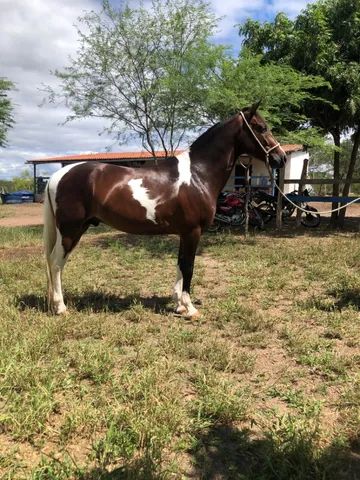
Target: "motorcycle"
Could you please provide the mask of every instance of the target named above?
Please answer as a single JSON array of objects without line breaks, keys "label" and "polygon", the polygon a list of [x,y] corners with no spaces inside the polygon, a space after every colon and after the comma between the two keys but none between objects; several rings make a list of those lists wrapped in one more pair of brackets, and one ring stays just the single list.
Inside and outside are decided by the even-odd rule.
[{"label": "motorcycle", "polygon": [[[272,218],[276,218],[277,202],[277,196],[271,195],[259,190],[254,196],[257,208],[263,218],[264,223],[268,223]],[[317,209],[306,204],[307,203],[296,201],[293,202],[307,211],[301,213],[301,224],[307,227],[313,228],[318,226],[321,221],[320,215]],[[297,207],[285,197],[282,200],[282,219],[285,221],[291,217]],[[309,192],[306,188],[301,194],[303,196],[310,196]],[[299,195],[299,191],[293,191],[288,195]]]},{"label": "motorcycle", "polygon": [[[229,228],[235,229],[241,227],[245,224],[246,217],[245,212],[246,194],[235,192],[222,192],[218,198],[217,203],[216,211],[213,223],[209,226],[208,231],[213,232],[219,231],[220,229]],[[249,225],[263,230],[264,222],[261,215],[250,199],[248,204],[249,220]]]}]

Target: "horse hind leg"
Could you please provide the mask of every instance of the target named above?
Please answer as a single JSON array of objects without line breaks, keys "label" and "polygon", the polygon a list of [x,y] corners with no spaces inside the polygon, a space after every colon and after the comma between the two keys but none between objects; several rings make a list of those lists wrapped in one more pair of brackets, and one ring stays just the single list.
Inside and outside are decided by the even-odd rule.
[{"label": "horse hind leg", "polygon": [[53,249],[48,259],[48,281],[49,289],[48,287],[49,307],[51,312],[57,315],[62,314],[66,312],[66,307],[64,303],[62,289],[62,272],[68,256],[62,244],[62,236],[59,230],[57,229],[56,241]]},{"label": "horse hind leg", "polygon": [[79,241],[82,235],[87,229],[89,225],[84,223],[80,228],[72,229],[64,229],[66,230],[70,230],[63,234],[57,229],[56,243],[50,256],[50,260],[48,263],[48,268],[51,286],[53,287],[49,289],[49,296],[50,298],[49,303],[50,309],[54,314],[58,315],[66,313],[66,307],[64,303],[62,288],[62,271],[70,254]]},{"label": "horse hind leg", "polygon": [[192,304],[190,296],[190,289],[193,272],[194,262],[197,247],[200,237],[200,231],[196,229],[188,235],[181,236],[177,272],[177,278],[174,290],[174,295],[177,302],[176,312],[189,318],[198,316],[199,314],[198,310]]}]

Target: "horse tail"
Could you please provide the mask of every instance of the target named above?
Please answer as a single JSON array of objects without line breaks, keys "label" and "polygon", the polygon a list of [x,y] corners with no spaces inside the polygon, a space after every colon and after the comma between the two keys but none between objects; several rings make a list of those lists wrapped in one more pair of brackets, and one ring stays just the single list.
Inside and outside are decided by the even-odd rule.
[{"label": "horse tail", "polygon": [[49,181],[45,191],[44,206],[44,227],[43,232],[44,250],[46,262],[48,285],[48,295],[52,291],[53,287],[50,262],[52,253],[56,242],[56,238],[57,234],[56,229],[56,222],[55,215],[50,195],[49,186],[50,181]]}]

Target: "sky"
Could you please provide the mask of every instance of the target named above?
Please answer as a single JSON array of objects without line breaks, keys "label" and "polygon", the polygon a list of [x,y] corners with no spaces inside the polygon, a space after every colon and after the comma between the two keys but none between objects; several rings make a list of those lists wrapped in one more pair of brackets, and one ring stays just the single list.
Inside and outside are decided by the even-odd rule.
[{"label": "sky", "polygon": [[[77,31],[75,27],[78,17],[88,10],[101,10],[101,0],[1,0],[0,33],[1,56],[0,61],[0,77],[5,77],[14,82],[17,89],[10,94],[14,107],[13,115],[16,123],[8,135],[8,146],[0,149],[0,179],[11,179],[30,167],[25,166],[25,160],[55,156],[105,151],[138,150],[137,145],[118,145],[108,134],[99,135],[106,124],[100,119],[86,119],[63,124],[70,111],[63,105],[56,106],[43,102],[45,95],[42,89],[44,85],[56,86],[57,80],[51,72],[57,69],[62,70],[68,63],[69,56],[74,56],[77,48]],[[249,18],[261,20],[271,20],[275,14],[281,11],[293,18],[312,0],[210,0],[217,17],[222,17],[216,37],[214,41],[232,46],[237,51],[240,43],[236,25]],[[38,174],[45,175],[52,173],[57,167],[46,165],[39,170]],[[113,5],[120,2],[113,0]]]}]

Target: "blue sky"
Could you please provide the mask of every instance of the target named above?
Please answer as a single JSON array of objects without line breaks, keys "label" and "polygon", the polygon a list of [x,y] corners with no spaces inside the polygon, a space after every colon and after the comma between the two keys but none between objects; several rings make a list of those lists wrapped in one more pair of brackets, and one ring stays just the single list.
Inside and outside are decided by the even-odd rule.
[{"label": "blue sky", "polygon": [[[74,26],[79,16],[85,11],[93,9],[98,10],[101,4],[100,0],[35,0],[23,2],[23,0],[2,0],[2,13],[0,17],[0,43],[2,47],[0,67],[0,76],[12,80],[16,85],[16,91],[10,93],[14,104],[14,115],[16,122],[8,137],[8,147],[0,150],[0,179],[11,178],[19,174],[25,169],[25,160],[53,156],[102,151],[108,148],[113,151],[136,149],[136,145],[118,145],[107,135],[99,135],[105,124],[100,120],[85,120],[63,124],[68,112],[65,106],[55,107],[46,104],[41,106],[44,95],[41,91],[42,84],[55,85],[56,81],[50,72],[66,66],[69,55],[74,55],[77,47],[77,34]],[[294,18],[309,2],[305,0],[210,0],[215,13],[222,18],[215,41],[230,45],[237,51],[240,45],[236,25],[248,18],[271,20],[277,12],[282,11]],[[46,166],[41,173],[45,174],[53,172],[53,167]],[[120,4],[114,0],[113,4]]]}]

